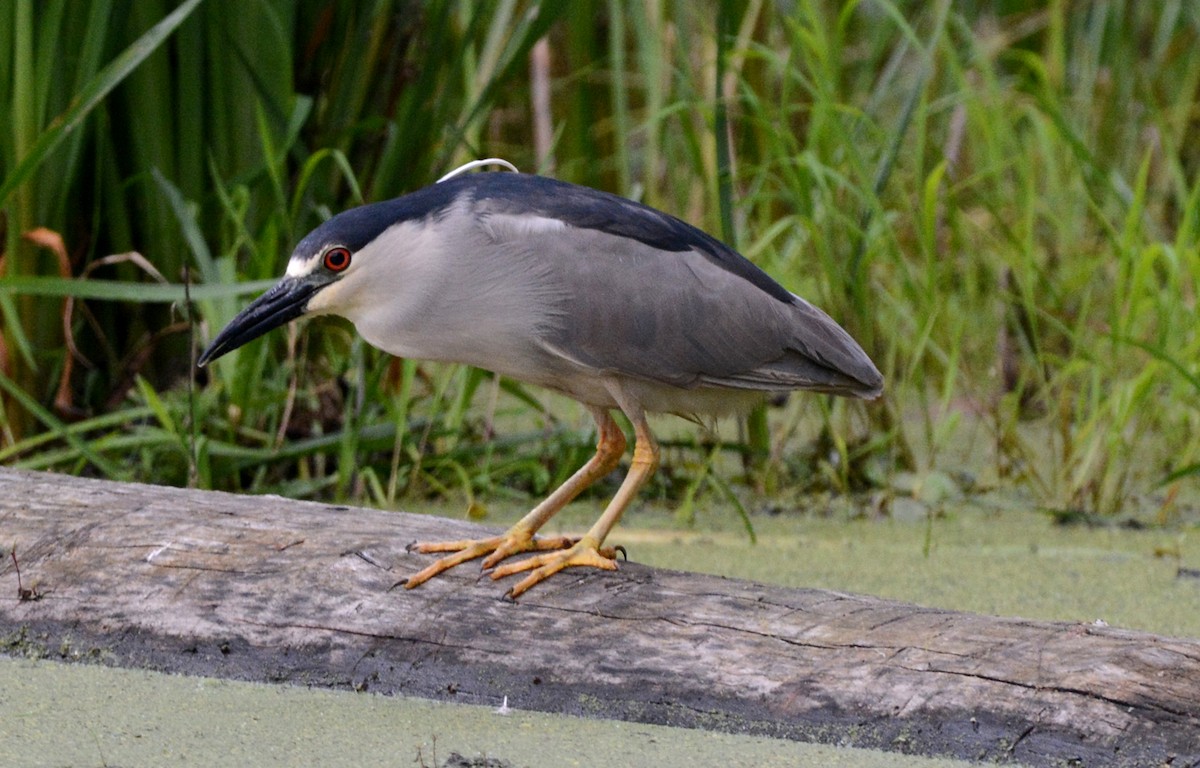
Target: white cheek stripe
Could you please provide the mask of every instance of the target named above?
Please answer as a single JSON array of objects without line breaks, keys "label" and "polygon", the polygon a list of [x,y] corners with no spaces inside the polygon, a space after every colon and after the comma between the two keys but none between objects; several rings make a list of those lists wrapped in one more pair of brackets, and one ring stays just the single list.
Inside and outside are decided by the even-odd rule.
[{"label": "white cheek stripe", "polygon": [[301,277],[312,273],[317,267],[320,259],[328,246],[324,246],[315,254],[306,259],[298,259],[294,257],[290,259],[285,274],[289,277]]}]

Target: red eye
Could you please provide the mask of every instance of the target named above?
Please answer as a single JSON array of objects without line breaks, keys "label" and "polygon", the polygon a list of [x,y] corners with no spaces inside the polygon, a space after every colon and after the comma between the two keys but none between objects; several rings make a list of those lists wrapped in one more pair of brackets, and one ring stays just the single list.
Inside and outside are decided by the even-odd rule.
[{"label": "red eye", "polygon": [[332,272],[340,272],[348,268],[351,262],[351,254],[349,250],[339,246],[331,248],[325,253],[323,261],[325,267]]}]

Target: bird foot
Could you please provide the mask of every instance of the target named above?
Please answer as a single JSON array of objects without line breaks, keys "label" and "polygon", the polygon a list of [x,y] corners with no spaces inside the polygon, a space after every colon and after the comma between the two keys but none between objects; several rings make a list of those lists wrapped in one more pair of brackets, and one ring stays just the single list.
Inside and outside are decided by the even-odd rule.
[{"label": "bird foot", "polygon": [[532,551],[564,550],[575,544],[580,539],[563,536],[536,539],[529,531],[515,527],[503,535],[484,539],[421,543],[413,544],[407,549],[423,553],[448,552],[454,553],[440,559],[403,581],[405,588],[410,589],[457,565],[488,554],[482,565],[484,570],[491,568],[504,559],[515,554]]},{"label": "bird foot", "polygon": [[491,579],[498,579],[521,572],[533,571],[510,589],[506,595],[514,599],[532,587],[567,567],[588,566],[608,570],[617,570],[616,559],[617,549],[609,547],[600,548],[595,540],[586,537],[575,541],[571,547],[562,551],[541,554],[497,567],[491,573]]}]

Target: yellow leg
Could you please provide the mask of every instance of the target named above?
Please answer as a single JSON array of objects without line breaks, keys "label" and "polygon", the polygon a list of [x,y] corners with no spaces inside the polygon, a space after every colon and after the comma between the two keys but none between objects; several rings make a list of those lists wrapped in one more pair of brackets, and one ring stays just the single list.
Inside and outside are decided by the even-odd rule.
[{"label": "yellow leg", "polygon": [[596,421],[599,433],[596,454],[562,485],[503,535],[479,540],[464,540],[416,544],[413,548],[419,552],[452,552],[404,581],[405,588],[413,588],[446,570],[462,563],[491,553],[483,563],[483,569],[490,568],[511,555],[531,551],[561,550],[573,546],[579,540],[569,537],[555,537],[547,539],[535,539],[534,535],[548,520],[581,492],[615,468],[626,447],[625,436],[606,409],[592,408],[592,414]]},{"label": "yellow leg", "polygon": [[532,569],[530,574],[515,585],[508,593],[510,597],[515,598],[535,585],[567,567],[578,566],[590,566],[610,570],[617,570],[614,551],[601,549],[601,545],[624,511],[657,468],[659,461],[659,449],[641,409],[623,408],[632,420],[635,430],[635,448],[630,469],[618,491],[598,520],[586,534],[566,550],[536,555],[517,562],[511,562],[496,568],[490,576],[495,579]]}]

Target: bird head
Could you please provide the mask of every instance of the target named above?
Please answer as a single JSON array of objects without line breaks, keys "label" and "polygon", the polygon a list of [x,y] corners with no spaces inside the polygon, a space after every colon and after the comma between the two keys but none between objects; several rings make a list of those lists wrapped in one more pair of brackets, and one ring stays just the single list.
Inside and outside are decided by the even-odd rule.
[{"label": "bird head", "polygon": [[335,286],[354,273],[356,248],[339,238],[328,236],[335,234],[337,228],[327,226],[335,222],[336,217],[315,230],[300,243],[292,254],[285,276],[274,286],[244,309],[223,329],[199,358],[198,364],[202,366],[292,320],[317,310],[336,311],[336,304],[332,300],[339,292]]},{"label": "bird head", "polygon": [[355,319],[354,308],[363,302],[378,304],[380,296],[395,295],[394,286],[414,277],[412,269],[405,269],[405,255],[429,246],[427,222],[446,210],[453,200],[459,184],[436,184],[397,199],[349,209],[322,223],[298,243],[290,258],[286,272],[278,283],[239,313],[218,335],[197,361],[202,366],[294,319],[305,315],[334,314]]}]

